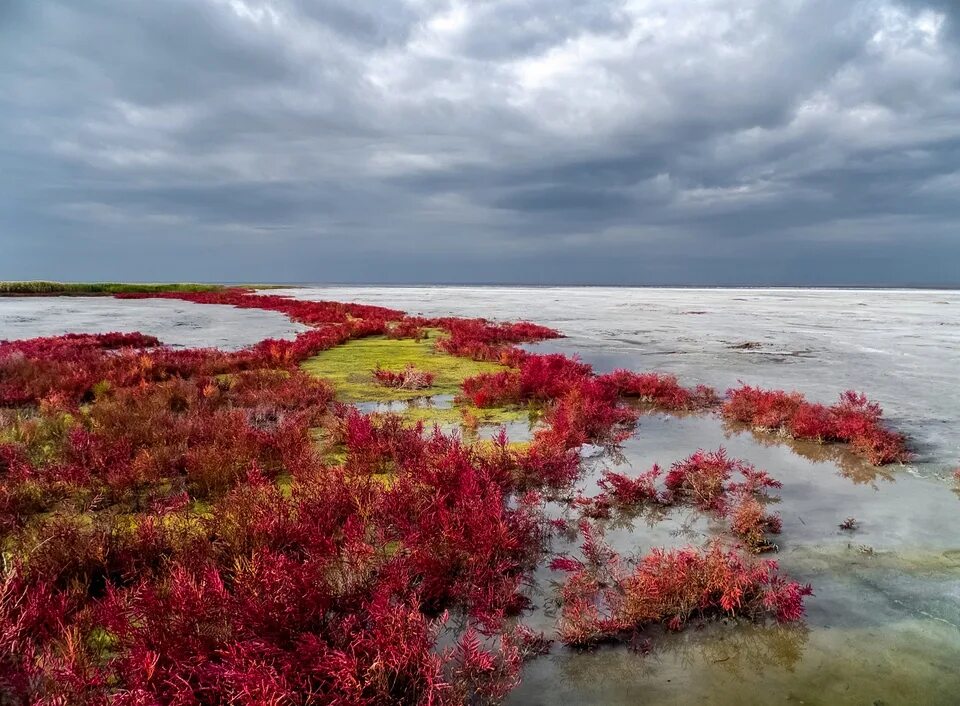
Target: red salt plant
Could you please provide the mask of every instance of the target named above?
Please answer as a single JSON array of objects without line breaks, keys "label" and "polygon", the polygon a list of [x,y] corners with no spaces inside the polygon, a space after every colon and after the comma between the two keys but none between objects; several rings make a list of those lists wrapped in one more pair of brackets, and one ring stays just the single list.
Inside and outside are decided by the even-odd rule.
[{"label": "red salt plant", "polygon": [[701,385],[691,390],[681,386],[675,376],[655,373],[636,373],[623,369],[619,369],[600,377],[613,387],[620,396],[636,398],[643,402],[652,404],[659,408],[669,410],[692,410],[708,408],[718,403],[719,399],[713,389]]},{"label": "red salt plant", "polygon": [[519,370],[494,373],[485,373],[466,379],[463,384],[464,396],[478,407],[498,406],[528,402],[547,402],[565,395],[592,375],[590,366],[560,354],[545,355],[528,355],[519,363]]},{"label": "red salt plant", "polygon": [[515,455],[516,477],[516,485],[519,490],[534,487],[544,487],[552,489],[558,489],[566,487],[576,479],[580,473],[580,458],[575,450],[568,448],[566,444],[544,435],[537,435],[532,443],[526,450]]},{"label": "red salt plant", "polygon": [[731,516],[731,530],[747,547],[756,552],[767,551],[775,548],[767,539],[766,534],[780,534],[782,523],[779,515],[766,513],[762,504],[752,497],[744,497],[733,510]]},{"label": "red salt plant", "polygon": [[462,382],[463,396],[476,406],[483,408],[516,404],[522,402],[522,394],[519,374],[514,371],[504,371],[497,373],[486,373],[468,378]]},{"label": "red salt plant", "polygon": [[608,470],[604,470],[598,484],[605,493],[621,506],[632,506],[648,502],[659,503],[662,499],[656,487],[656,481],[662,474],[660,467],[655,465],[650,469],[634,478]]},{"label": "red salt plant", "polygon": [[611,445],[619,444],[631,434],[637,418],[636,412],[620,404],[607,387],[595,379],[585,378],[550,405],[544,417],[549,426],[535,434],[535,442],[552,443],[574,448],[588,442]]},{"label": "red salt plant", "polygon": [[727,484],[733,473],[743,465],[740,461],[728,458],[724,448],[711,452],[699,450],[688,458],[673,464],[665,479],[666,487],[677,497],[687,499],[702,510],[724,513],[726,509],[726,495],[728,488]]},{"label": "red salt plant", "polygon": [[487,648],[482,644],[479,634],[469,627],[458,642],[452,661],[452,682],[457,685],[455,699],[457,703],[495,704],[500,702],[515,685],[519,683],[519,673],[523,660],[518,646],[508,639],[503,641],[498,652]]},{"label": "red salt plant", "polygon": [[[730,516],[732,533],[753,551],[766,551],[776,548],[765,537],[769,534],[778,534],[782,528],[779,515],[766,513],[760,500],[766,499],[768,490],[782,487],[781,483],[762,471],[743,461],[727,457],[725,449],[721,448],[714,452],[698,451],[688,458],[674,464],[666,478],[666,485],[672,496],[665,498],[666,503],[691,502],[703,511],[713,512],[721,516]],[[734,472],[744,479],[739,482],[731,482]]]},{"label": "red salt plant", "polygon": [[579,494],[573,498],[572,504],[574,508],[579,510],[581,517],[592,519],[607,519],[611,517],[614,504],[610,496],[605,493],[602,493],[595,497],[589,497]]},{"label": "red salt plant", "polygon": [[516,649],[521,659],[526,661],[549,653],[553,641],[546,637],[543,632],[536,632],[523,623],[516,625],[512,631],[505,633],[503,637],[510,645]]},{"label": "red salt plant", "polygon": [[821,443],[834,442],[849,443],[854,452],[864,457],[874,465],[883,465],[910,460],[904,436],[881,426],[882,411],[878,404],[870,402],[864,395],[851,391],[844,392],[837,404],[830,407],[809,403],[799,394],[765,390],[743,385],[739,388],[729,391],[722,411],[725,418],[760,429],[788,434],[794,438],[813,440]]},{"label": "red salt plant", "polygon": [[425,328],[430,325],[430,320],[422,317],[414,317],[406,316],[388,327],[386,331],[388,338],[397,339],[402,339],[407,338],[419,341],[426,337],[426,333]]},{"label": "red salt plant", "polygon": [[724,550],[715,542],[703,551],[690,548],[671,550],[654,550],[631,566],[610,550],[602,565],[586,563],[582,568],[572,573],[560,589],[562,609],[557,628],[561,639],[571,645],[588,646],[604,641],[628,639],[646,625],[660,623],[672,630],[680,630],[690,619],[726,615],[758,619],[770,616],[784,622],[798,620],[803,614],[803,598],[812,594],[812,588],[788,580],[780,574],[775,562],[749,563],[734,552]]},{"label": "red salt plant", "polygon": [[436,374],[418,369],[412,364],[408,364],[403,371],[397,372],[378,367],[373,370],[373,375],[378,384],[386,387],[409,390],[419,390],[428,388],[432,386]]},{"label": "red salt plant", "polygon": [[[280,311],[314,327],[293,341],[264,341],[241,352],[175,351],[144,339],[41,341],[0,355],[0,404],[41,405],[33,437],[0,448],[0,509],[12,509],[13,521],[2,525],[5,543],[17,557],[43,543],[15,568],[24,595],[48,621],[41,628],[22,601],[0,601],[0,644],[16,651],[12,660],[0,649],[0,688],[31,701],[133,704],[220,702],[370,704],[460,702],[467,697],[497,700],[515,681],[520,660],[547,649],[542,636],[502,630],[506,620],[526,608],[523,588],[544,551],[545,527],[536,494],[518,492],[567,487],[579,472],[578,445],[622,441],[635,419],[615,388],[574,359],[526,354],[515,344],[558,335],[542,327],[449,319],[411,321],[390,310],[230,291],[178,299]],[[417,335],[415,327],[442,329],[439,348],[512,366],[489,398],[543,404],[546,424],[527,449],[475,447],[448,436],[407,427],[397,417],[371,418],[332,403],[332,390],[300,373],[296,364],[308,356],[362,335]],[[653,614],[677,628],[691,617],[729,611],[798,619],[806,588],[761,571],[749,582],[751,566],[732,556],[719,562],[700,551],[645,572],[613,555],[582,523],[584,561],[556,558],[555,566],[579,576],[597,610],[580,623],[585,642],[625,635]],[[460,612],[478,643],[465,644],[459,659],[438,649],[437,632],[448,608]],[[679,564],[688,575],[710,574],[725,589],[743,579],[741,606],[720,588],[684,605],[704,579],[654,581]],[[743,464],[741,481],[723,480],[723,497],[745,501],[777,483]],[[346,451],[346,462],[330,468],[313,448],[308,429],[322,422]],[[604,495],[634,501],[656,495],[655,485],[611,474]],[[875,419],[871,410],[852,399],[843,411],[851,438],[884,441],[856,419]],[[65,502],[85,511],[44,524],[35,516]],[[689,479],[661,501],[694,500],[697,483]],[[679,404],[668,383],[650,379],[663,407]],[[632,601],[611,613],[612,587]],[[659,614],[648,584],[664,602]],[[66,413],[75,418],[69,426],[55,420]]]},{"label": "red salt plant", "polygon": [[593,519],[605,519],[610,517],[614,509],[628,510],[647,503],[663,504],[668,502],[669,498],[662,496],[657,489],[656,482],[662,472],[655,464],[651,469],[634,478],[608,470],[604,470],[598,483],[602,492],[594,497],[576,496],[573,500],[574,507],[578,508],[582,516]]},{"label": "red salt plant", "polygon": [[114,296],[119,299],[142,299],[149,298],[176,299],[201,304],[221,304],[237,307],[277,311],[296,321],[312,326],[317,326],[330,323],[347,324],[352,318],[385,321],[397,320],[403,318],[403,312],[376,306],[323,301],[296,300],[285,296],[257,294],[241,288],[229,288],[221,290],[208,292],[151,292],[121,293]]},{"label": "red salt plant", "polygon": [[512,344],[544,340],[559,337],[559,333],[551,329],[527,322],[521,322],[510,324],[494,324],[481,319],[468,319],[442,318],[433,320],[432,324],[447,331],[447,335],[436,342],[438,348],[453,355],[487,361],[517,363],[525,357]]}]

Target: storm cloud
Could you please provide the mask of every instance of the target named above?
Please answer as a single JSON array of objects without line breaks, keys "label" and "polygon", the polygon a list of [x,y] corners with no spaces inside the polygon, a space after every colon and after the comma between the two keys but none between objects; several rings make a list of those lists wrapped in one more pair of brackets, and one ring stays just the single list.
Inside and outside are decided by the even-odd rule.
[{"label": "storm cloud", "polygon": [[0,4],[0,278],[357,282],[483,282],[670,284],[960,284],[960,9],[945,0],[469,0],[8,0]]}]

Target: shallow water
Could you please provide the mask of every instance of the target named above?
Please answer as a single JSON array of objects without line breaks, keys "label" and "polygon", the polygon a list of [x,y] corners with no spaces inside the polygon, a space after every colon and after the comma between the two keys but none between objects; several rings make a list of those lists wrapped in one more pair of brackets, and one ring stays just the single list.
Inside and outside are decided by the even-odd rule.
[{"label": "shallow water", "polygon": [[291,339],[307,328],[276,312],[248,309],[238,309],[230,306],[197,304],[184,301],[156,299],[123,300],[106,297],[0,297],[0,341],[75,333],[139,332],[157,337],[163,342],[176,347],[214,347],[226,350],[236,350],[253,344],[265,338]]},{"label": "shallow water", "polygon": [[[802,625],[786,626],[726,623],[692,624],[681,635],[651,631],[651,653],[642,655],[625,647],[603,647],[586,653],[555,645],[551,654],[527,665],[521,686],[507,699],[509,704],[757,703],[850,704],[954,704],[960,691],[960,676],[955,667],[960,659],[960,508],[957,497],[941,482],[900,473],[867,480],[859,461],[848,457],[843,468],[831,460],[811,460],[792,447],[744,432],[730,432],[717,417],[642,416],[638,432],[622,446],[622,457],[594,456],[580,488],[588,495],[596,495],[599,471],[606,466],[635,476],[657,462],[664,466],[700,448],[726,447],[731,456],[747,459],[784,483],[773,508],[783,516],[783,534],[775,538],[780,552],[771,555],[793,579],[813,584],[817,595],[807,600],[807,617]],[[674,509],[664,517],[617,517],[598,522],[608,543],[624,555],[643,554],[653,547],[703,545],[723,529],[722,523],[692,510]],[[542,567],[530,592],[538,608],[525,621],[550,635],[555,625],[555,584],[563,575]],[[552,552],[577,555],[578,540],[553,539]],[[856,531],[841,530],[838,524],[851,515],[859,521]],[[558,503],[551,515],[577,519]]]}]

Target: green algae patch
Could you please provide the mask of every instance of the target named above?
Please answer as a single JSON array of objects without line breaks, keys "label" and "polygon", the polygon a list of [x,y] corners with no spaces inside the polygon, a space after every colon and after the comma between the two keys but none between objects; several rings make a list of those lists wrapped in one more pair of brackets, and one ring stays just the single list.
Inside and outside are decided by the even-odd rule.
[{"label": "green algae patch", "polygon": [[506,407],[490,408],[478,408],[472,405],[456,405],[448,407],[438,407],[426,405],[411,405],[400,412],[404,419],[412,423],[423,422],[425,427],[429,428],[436,424],[441,425],[460,425],[464,426],[481,425],[496,425],[528,421],[533,421],[537,413],[526,408],[510,408]]},{"label": "green algae patch", "polygon": [[[496,441],[489,439],[479,439],[473,442],[476,449],[479,453],[497,451],[500,447]],[[518,453],[526,453],[531,448],[531,441],[510,441],[506,444],[506,448],[510,451]]]},{"label": "green algae patch", "polygon": [[[354,340],[320,353],[301,364],[307,373],[327,380],[334,385],[339,399],[346,402],[387,402],[436,395],[454,395],[459,393],[464,379],[484,372],[499,372],[508,368],[498,364],[457,357],[436,350],[434,346],[438,331],[429,329],[427,338],[419,341],[411,339],[389,339],[385,335]],[[384,387],[375,381],[372,371],[378,367],[393,371],[402,371],[408,364],[434,374],[434,380],[429,389],[413,390]]]},{"label": "green algae patch", "polygon": [[292,476],[287,473],[282,473],[277,476],[274,481],[282,496],[286,499],[291,499],[293,492],[293,485],[294,481]]}]

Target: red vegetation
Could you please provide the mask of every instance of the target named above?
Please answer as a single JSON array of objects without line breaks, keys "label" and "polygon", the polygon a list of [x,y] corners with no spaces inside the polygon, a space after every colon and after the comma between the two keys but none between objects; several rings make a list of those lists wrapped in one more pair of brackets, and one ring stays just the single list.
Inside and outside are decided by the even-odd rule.
[{"label": "red vegetation", "polygon": [[432,372],[419,370],[412,364],[408,364],[403,371],[392,371],[377,367],[373,372],[374,378],[378,384],[386,387],[410,390],[421,390],[431,387],[435,376]]},{"label": "red vegetation", "polygon": [[672,630],[679,630],[692,619],[723,615],[762,619],[768,616],[782,622],[794,621],[803,617],[803,598],[812,594],[812,588],[788,580],[781,575],[775,562],[766,561],[751,563],[715,543],[705,550],[689,548],[668,551],[656,549],[632,565],[592,536],[588,530],[585,534],[584,561],[554,560],[553,568],[571,572],[561,589],[562,612],[558,627],[560,638],[569,645],[588,646],[602,642],[630,640],[638,631],[651,624],[661,624]]},{"label": "red vegetation", "polygon": [[[730,494],[762,494],[767,488],[779,488],[781,483],[769,477],[764,471],[758,471],[751,465],[741,460],[728,458],[725,449],[721,448],[713,452],[699,450],[688,458],[673,464],[666,478],[666,487],[673,493],[674,499],[682,499],[690,502],[702,510],[726,513]],[[741,483],[729,483],[734,472],[740,474],[745,480]]]},{"label": "red vegetation", "polygon": [[[596,519],[609,517],[613,510],[629,511],[639,506],[650,505],[665,507],[692,505],[703,512],[709,512],[720,518],[729,518],[733,535],[752,551],[764,551],[776,548],[767,541],[766,535],[781,532],[781,521],[778,515],[765,513],[763,501],[769,500],[768,491],[782,486],[766,473],[741,460],[727,458],[724,448],[712,452],[698,451],[686,459],[673,464],[665,479],[665,491],[660,491],[656,485],[663,472],[657,465],[635,478],[605,470],[598,484],[603,492],[592,498],[578,496],[573,501],[583,516]],[[740,479],[734,480],[735,473]]]},{"label": "red vegetation", "polygon": [[602,490],[618,504],[628,506],[651,502],[659,503],[664,501],[657,489],[656,482],[662,473],[660,466],[654,465],[651,469],[643,473],[638,478],[633,478],[607,470],[604,471],[598,483]]},{"label": "red vegetation", "polygon": [[702,385],[692,389],[682,387],[675,376],[652,373],[636,373],[621,369],[603,376],[602,379],[612,385],[620,396],[636,398],[643,402],[649,403],[666,410],[695,410],[708,408],[719,403],[719,399],[713,389]]},{"label": "red vegetation", "polygon": [[[576,453],[546,445],[515,453],[503,438],[497,448],[465,445],[456,438],[405,427],[396,416],[376,420],[334,403],[331,387],[302,373],[296,363],[307,355],[357,336],[385,332],[415,335],[415,329],[393,330],[399,315],[386,309],[287,300],[237,292],[176,296],[193,301],[249,306],[260,303],[316,326],[293,341],[266,341],[235,354],[211,350],[175,351],[140,335],[73,336],[0,344],[0,404],[20,408],[1,419],[8,442],[0,445],[0,527],[10,562],[0,585],[0,691],[26,703],[196,704],[225,702],[307,704],[458,703],[498,698],[517,681],[521,660],[545,649],[544,639],[521,627],[506,629],[504,620],[527,606],[521,589],[542,553],[542,520],[537,511],[538,495],[521,495],[523,489],[568,483],[578,470]],[[536,331],[482,323],[460,326],[462,344],[472,331],[484,346],[531,335]],[[455,646],[443,650],[436,645],[448,609],[465,617],[470,627]],[[331,446],[344,448],[343,464],[328,467],[309,433],[318,426],[328,429]]]},{"label": "red vegetation", "polygon": [[494,373],[485,373],[466,379],[463,384],[463,395],[478,407],[490,407],[531,402],[545,402],[559,398],[592,377],[592,370],[590,366],[560,354],[544,355],[526,355],[519,364],[519,369]]},{"label": "red vegetation", "polygon": [[774,548],[766,539],[766,534],[780,534],[783,523],[778,515],[766,513],[762,504],[753,498],[745,496],[732,512],[731,519],[731,530],[745,545],[756,551],[762,551]]},{"label": "red vegetation", "polygon": [[526,322],[493,324],[482,319],[439,318],[431,321],[432,325],[444,329],[448,335],[436,344],[441,350],[458,356],[508,364],[516,362],[523,357],[523,352],[512,345],[518,343],[539,341],[559,337],[559,333],[549,328]]},{"label": "red vegetation", "polygon": [[[638,412],[622,400],[632,396],[666,410],[700,409],[714,404],[711,390],[682,388],[673,377],[619,372],[601,377],[575,358],[527,353],[515,345],[560,335],[536,324],[495,324],[480,320],[416,318],[382,308],[227,291],[138,295],[278,311],[313,327],[292,341],[267,340],[242,351],[172,350],[139,333],[60,337],[0,344],[0,452],[0,529],[6,558],[0,585],[0,692],[18,703],[143,705],[237,703],[299,704],[480,703],[498,700],[517,682],[523,661],[549,650],[549,640],[514,621],[529,607],[525,588],[546,553],[548,531],[539,492],[568,489],[579,473],[581,444],[617,444],[630,433]],[[720,615],[797,620],[809,588],[785,580],[772,562],[754,563],[720,547],[654,552],[632,565],[613,553],[583,523],[583,560],[556,557],[551,566],[571,574],[563,588],[560,637],[573,645],[620,639],[652,622],[678,629],[691,619]],[[544,425],[525,449],[511,448],[504,432],[490,444],[467,444],[458,437],[411,427],[395,416],[368,416],[333,401],[332,387],[301,372],[297,363],[319,351],[361,336],[421,337],[438,328],[437,346],[453,354],[508,364],[513,369],[467,380],[462,394],[478,405],[532,404],[542,408]],[[593,508],[688,504],[730,519],[732,531],[751,549],[765,548],[765,534],[779,531],[779,519],[763,512],[764,493],[778,482],[744,462],[727,459],[723,450],[695,455],[673,466],[662,482],[658,466],[636,478],[607,471]],[[826,415],[837,438],[879,452],[879,408],[849,396]],[[377,372],[384,385],[429,387],[429,372]],[[779,425],[807,423],[799,405]],[[749,407],[733,393],[724,411]]]},{"label": "red vegetation", "polygon": [[864,457],[874,465],[883,465],[895,462],[906,462],[910,457],[903,435],[884,428],[881,422],[882,410],[878,404],[869,402],[864,395],[851,391],[843,392],[838,403],[830,407],[807,402],[801,394],[774,390],[765,390],[744,385],[729,391],[723,409],[723,417],[762,430],[779,432],[795,438],[822,442],[848,442],[854,452]]},{"label": "red vegetation", "polygon": [[404,317],[403,312],[376,306],[337,302],[296,300],[285,296],[258,294],[239,288],[204,292],[169,292],[123,293],[115,295],[117,299],[143,299],[148,298],[177,299],[202,304],[218,304],[244,308],[267,310],[279,312],[300,323],[316,327],[334,323],[345,324],[352,319],[387,321],[399,320]]},{"label": "red vegetation", "polygon": [[425,328],[430,325],[430,320],[420,317],[411,317],[407,316],[393,323],[388,327],[386,333],[389,338],[396,339],[402,339],[407,338],[414,339],[419,341],[426,337],[426,332]]}]

